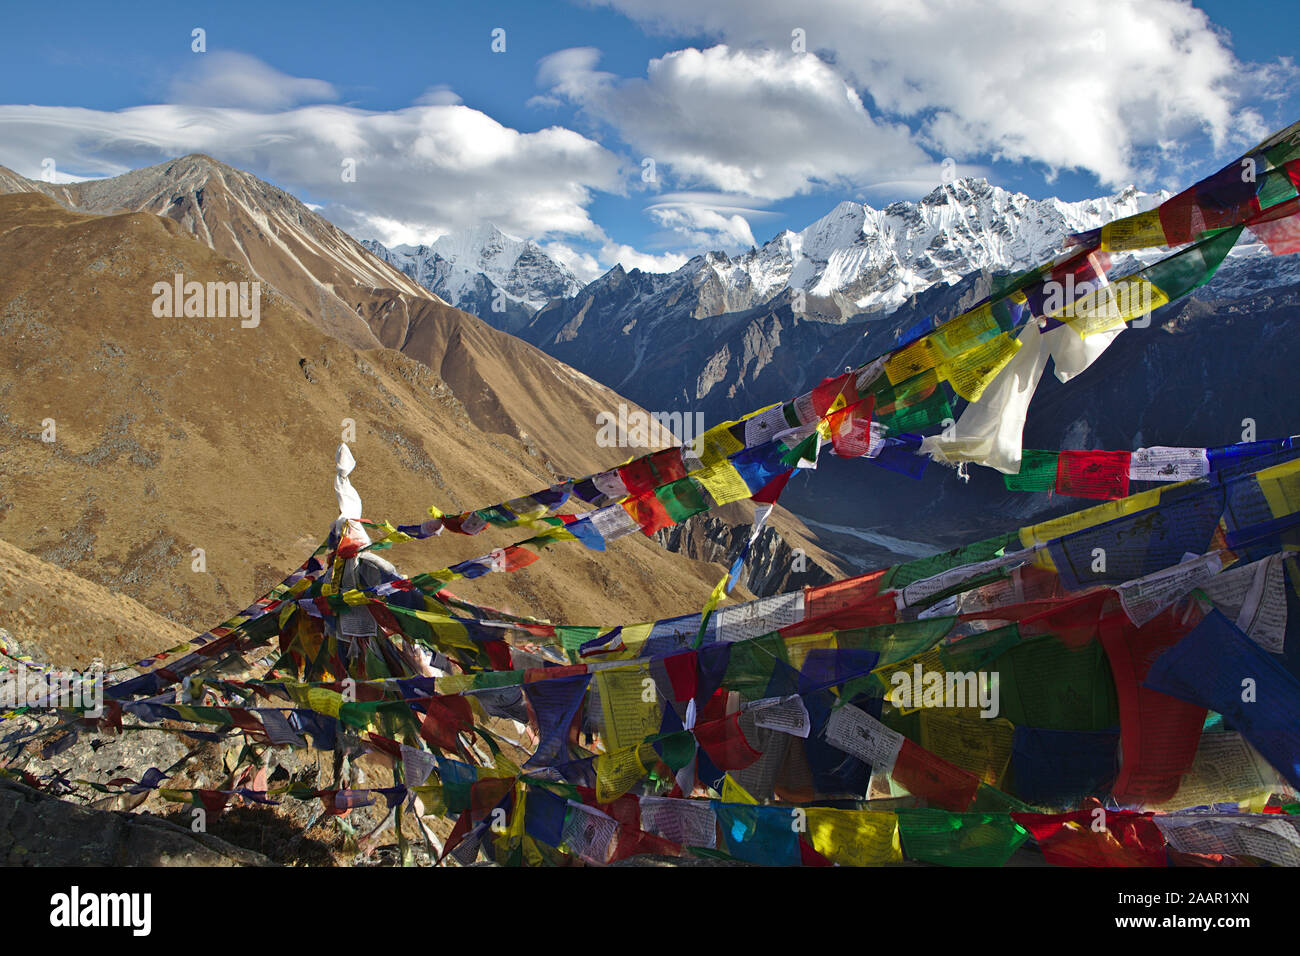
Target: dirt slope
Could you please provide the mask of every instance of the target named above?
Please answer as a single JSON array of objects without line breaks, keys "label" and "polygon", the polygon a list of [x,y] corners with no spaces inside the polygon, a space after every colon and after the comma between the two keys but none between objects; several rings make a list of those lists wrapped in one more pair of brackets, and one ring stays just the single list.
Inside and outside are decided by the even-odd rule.
[{"label": "dirt slope", "polygon": [[[332,491],[333,455],[345,417],[356,422],[357,485],[370,516],[409,522],[433,503],[448,511],[481,506],[545,486],[561,462],[577,473],[618,463],[626,452],[595,447],[593,430],[564,424],[582,420],[583,409],[559,401],[564,382],[549,387],[549,401],[514,393],[512,383],[498,383],[494,395],[536,407],[551,431],[524,439],[483,430],[457,394],[436,372],[393,350],[359,351],[328,335],[273,290],[263,294],[260,326],[243,329],[237,319],[154,317],[152,285],[178,272],[198,281],[253,281],[247,268],[196,242],[174,221],[147,212],[108,216],[72,213],[41,194],[0,195],[0,392],[0,539],[141,603],[170,620],[196,631],[218,622],[256,597],[309,554],[337,513]],[[668,554],[639,535],[613,542],[610,557],[590,556],[575,542],[526,571],[458,583],[457,590],[472,599],[576,623],[646,619],[700,607],[720,569]],[[490,529],[476,538],[450,537],[402,546],[388,553],[406,571],[433,570],[524,536],[517,532]],[[198,548],[203,549],[204,571],[193,569]],[[495,360],[508,364],[512,354],[504,345]],[[53,419],[55,441],[42,441]]]}]

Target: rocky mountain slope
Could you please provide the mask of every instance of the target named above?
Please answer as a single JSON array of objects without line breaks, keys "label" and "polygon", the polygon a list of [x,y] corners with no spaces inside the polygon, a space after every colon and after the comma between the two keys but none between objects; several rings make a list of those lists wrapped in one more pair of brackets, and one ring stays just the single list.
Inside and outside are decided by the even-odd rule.
[{"label": "rocky mountain slope", "polygon": [[[400,350],[445,377],[478,425],[529,441],[549,433],[558,407],[592,421],[597,411],[617,406],[618,396],[470,315],[455,309],[379,259],[289,194],[245,172],[198,154],[104,180],[56,186],[25,179],[6,170],[0,171],[0,192],[43,192],[73,211],[88,213],[149,212],[168,219],[222,257],[239,264],[328,336],[356,348],[388,347]],[[494,388],[494,380],[528,379],[531,389]],[[561,442],[552,442],[558,468],[574,468],[577,462],[563,459]]]},{"label": "rocky mountain slope", "polygon": [[[578,474],[619,462],[627,451],[596,447],[593,413],[620,398],[530,348],[444,305],[405,327],[402,336],[444,359],[430,367],[394,349],[359,350],[327,334],[275,288],[264,293],[260,325],[244,329],[237,318],[158,318],[153,310],[153,283],[179,272],[196,281],[253,281],[249,268],[194,240],[177,221],[144,212],[109,215],[70,212],[42,194],[0,195],[0,290],[0,469],[0,538],[46,561],[128,596],[186,629],[203,630],[242,608],[304,559],[337,514],[332,492],[333,454],[347,418],[355,421],[356,484],[373,517],[413,521],[432,503],[448,511],[483,506],[549,484],[559,472]],[[463,582],[457,590],[473,600],[572,622],[648,619],[701,606],[720,567],[681,558],[636,535],[613,543],[609,555],[593,557],[576,544],[523,571]],[[515,540],[515,532],[490,530],[475,538],[452,536],[407,545],[392,556],[406,571],[433,570]],[[392,316],[376,325],[381,340],[400,326]],[[531,411],[525,423],[507,417],[514,408]],[[156,639],[159,649],[175,643],[169,635]]]}]

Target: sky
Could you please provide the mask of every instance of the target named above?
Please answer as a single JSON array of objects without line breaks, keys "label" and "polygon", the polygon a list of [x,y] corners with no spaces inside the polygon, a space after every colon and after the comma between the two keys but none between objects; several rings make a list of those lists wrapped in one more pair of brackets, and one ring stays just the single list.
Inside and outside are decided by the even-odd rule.
[{"label": "sky", "polygon": [[115,174],[200,151],[288,189],[355,237],[395,244],[427,242],[483,222],[537,242],[586,280],[615,265],[666,272],[703,250],[738,252],[814,222],[844,199],[880,206],[920,198],[954,176],[977,176],[1035,198],[1083,199],[1137,187],[1177,190],[1231,160],[1270,132],[1300,118],[1291,0],[1077,0],[1061,5],[1030,0],[608,0],[459,3],[135,2],[123,5],[71,1],[53,19],[39,3],[8,8],[0,44],[0,164],[29,177],[67,181]]}]

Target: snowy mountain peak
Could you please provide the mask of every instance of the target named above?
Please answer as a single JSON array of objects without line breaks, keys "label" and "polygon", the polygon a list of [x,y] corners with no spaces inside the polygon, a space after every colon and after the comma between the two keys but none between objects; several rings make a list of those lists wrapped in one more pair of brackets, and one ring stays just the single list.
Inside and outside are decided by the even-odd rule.
[{"label": "snowy mountain peak", "polygon": [[510,332],[522,326],[532,314],[552,300],[574,297],[583,285],[569,269],[549,256],[536,242],[513,236],[485,221],[463,231],[442,236],[429,245],[386,247],[372,239],[363,243],[366,248],[454,306],[480,316]]},{"label": "snowy mountain peak", "polygon": [[[1146,194],[1131,186],[1111,196],[1074,202],[1050,198],[1038,200],[974,176],[940,184],[918,200],[892,202],[881,209],[847,199],[801,231],[784,230],[759,248],[735,255],[714,251],[697,255],[670,274],[612,271],[596,281],[605,285],[637,274],[642,305],[648,312],[689,302],[688,313],[696,320],[759,306],[789,289],[808,305],[808,318],[841,323],[854,315],[889,311],[935,284],[951,284],[974,271],[1003,272],[1028,268],[1059,252],[1065,235],[1155,206],[1166,194]],[[549,303],[579,297],[585,288],[567,268],[550,258],[536,242],[511,236],[487,222],[423,246],[386,249],[374,242],[367,248],[449,302],[515,332]]]}]

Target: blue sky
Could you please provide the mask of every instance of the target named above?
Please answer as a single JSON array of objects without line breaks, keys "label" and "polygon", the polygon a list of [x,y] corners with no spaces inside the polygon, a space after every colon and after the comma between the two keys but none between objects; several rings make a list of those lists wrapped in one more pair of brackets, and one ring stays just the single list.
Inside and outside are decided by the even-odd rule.
[{"label": "blue sky", "polygon": [[[573,3],[200,3],[61,3],[57,20],[38,4],[11,9],[0,45],[0,164],[37,178],[49,157],[62,178],[109,175],[192,151],[204,151],[289,189],[360,238],[416,242],[484,220],[545,243],[586,277],[613,264],[665,269],[706,248],[738,250],[787,228],[801,229],[845,198],[874,204],[919,197],[941,183],[949,156],[957,170],[1036,197],[1088,198],[1133,182],[1145,189],[1177,188],[1231,159],[1263,134],[1300,116],[1290,28],[1295,14],[1282,2],[1075,0],[1066,11],[1002,0],[976,4],[937,0],[596,0]],[[206,53],[193,53],[191,31],[205,29]],[[505,52],[492,52],[493,29],[505,29]],[[355,182],[339,174],[353,160]]]}]

